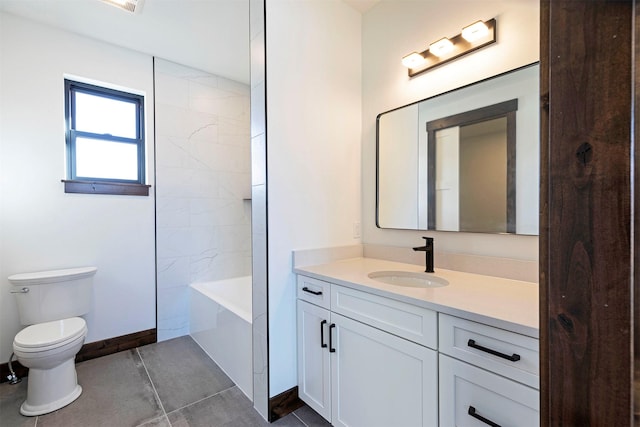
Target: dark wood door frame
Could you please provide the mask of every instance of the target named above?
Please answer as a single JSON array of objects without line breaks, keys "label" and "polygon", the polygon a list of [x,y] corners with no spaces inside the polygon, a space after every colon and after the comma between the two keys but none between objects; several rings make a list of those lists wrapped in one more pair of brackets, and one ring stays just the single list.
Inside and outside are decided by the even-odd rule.
[{"label": "dark wood door frame", "polygon": [[[632,306],[634,311],[634,367],[633,371],[634,375],[632,392],[634,404],[633,413],[634,417],[633,421],[635,427],[640,427],[640,199],[639,195],[640,189],[640,149],[637,148],[638,141],[640,141],[640,120],[637,119],[637,111],[634,106],[633,116],[634,120],[633,136],[634,144],[634,150],[632,159],[634,166],[633,188],[634,224],[633,245],[634,249],[633,254],[633,278],[634,298]],[[633,79],[635,84],[634,91],[634,100],[635,106],[640,105],[640,67],[638,67],[638,62],[640,58],[640,7],[634,2],[635,27],[633,30],[635,35],[633,48],[635,56],[635,60],[633,66]]]},{"label": "dark wood door frame", "polygon": [[[506,129],[506,223],[503,230],[495,230],[510,233],[516,233],[516,114],[518,107],[518,99],[512,99],[500,103],[460,113],[430,121],[426,123],[427,139],[427,159],[436,159],[436,135],[438,131],[457,126],[466,126],[500,118],[505,118],[507,123]],[[428,186],[428,208],[427,221],[429,230],[436,230],[436,166],[436,160],[428,162],[427,180]],[[469,230],[457,230],[461,231],[471,231]]]},{"label": "dark wood door frame", "polygon": [[634,267],[632,198],[637,199],[633,191],[633,81],[635,73],[632,54],[635,6],[632,1],[610,1],[542,0],[541,5],[541,179],[540,270],[541,426],[624,426],[633,424],[633,283]]}]

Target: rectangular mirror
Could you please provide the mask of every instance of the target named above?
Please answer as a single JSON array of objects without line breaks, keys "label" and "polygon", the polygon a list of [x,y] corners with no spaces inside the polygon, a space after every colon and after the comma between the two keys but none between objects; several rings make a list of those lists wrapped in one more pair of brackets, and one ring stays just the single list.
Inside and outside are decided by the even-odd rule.
[{"label": "rectangular mirror", "polygon": [[539,163],[539,67],[536,63],[436,96],[380,114],[377,118],[377,180],[376,221],[378,227],[383,228],[538,235]]}]

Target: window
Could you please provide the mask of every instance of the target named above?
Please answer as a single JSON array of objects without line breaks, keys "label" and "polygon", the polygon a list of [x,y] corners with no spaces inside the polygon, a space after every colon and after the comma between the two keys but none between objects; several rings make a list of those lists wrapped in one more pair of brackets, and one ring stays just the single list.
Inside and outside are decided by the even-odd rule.
[{"label": "window", "polygon": [[145,183],[144,104],[143,96],[73,81],[65,79],[65,107],[68,178],[65,182],[65,192],[111,194],[148,195],[148,187]]}]

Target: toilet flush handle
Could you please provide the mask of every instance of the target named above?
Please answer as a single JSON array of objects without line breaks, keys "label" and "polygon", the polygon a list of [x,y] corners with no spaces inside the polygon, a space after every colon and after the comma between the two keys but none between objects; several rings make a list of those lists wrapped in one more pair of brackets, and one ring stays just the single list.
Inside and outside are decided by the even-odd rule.
[{"label": "toilet flush handle", "polygon": [[18,293],[28,293],[30,288],[24,287],[20,290],[11,291],[9,292],[13,294]]}]

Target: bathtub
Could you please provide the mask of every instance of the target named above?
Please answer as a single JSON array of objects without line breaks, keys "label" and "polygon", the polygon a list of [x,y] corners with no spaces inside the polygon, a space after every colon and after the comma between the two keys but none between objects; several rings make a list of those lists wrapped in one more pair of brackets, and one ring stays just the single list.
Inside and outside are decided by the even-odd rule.
[{"label": "bathtub", "polygon": [[253,402],[252,354],[252,276],[245,276],[216,281],[190,284],[190,335],[245,394]]}]

